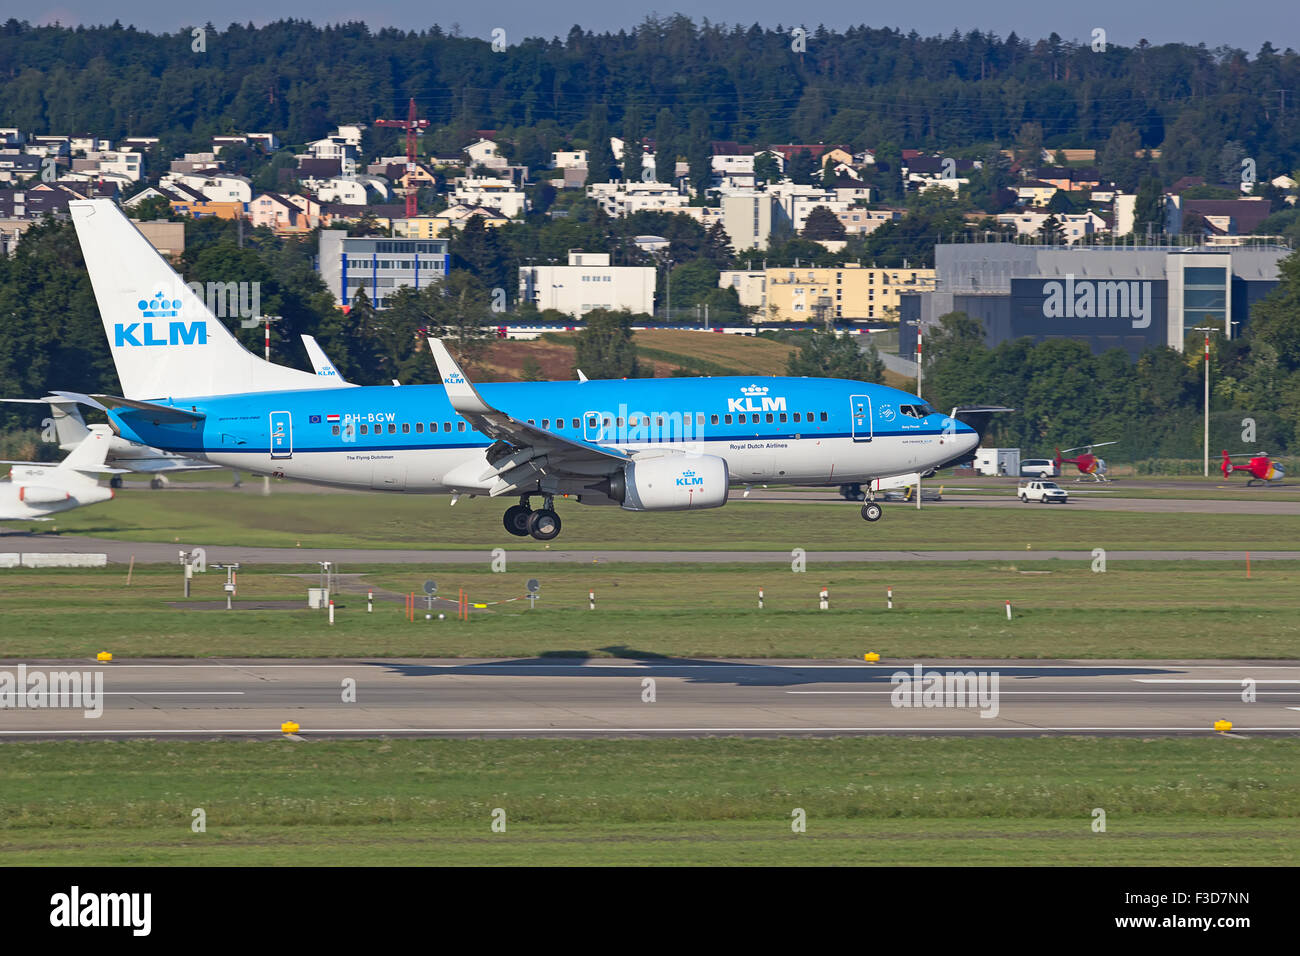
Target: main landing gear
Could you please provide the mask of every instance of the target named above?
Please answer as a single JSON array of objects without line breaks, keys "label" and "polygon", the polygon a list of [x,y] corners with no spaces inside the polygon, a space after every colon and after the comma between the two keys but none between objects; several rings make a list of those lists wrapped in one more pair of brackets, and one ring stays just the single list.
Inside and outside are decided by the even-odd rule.
[{"label": "main landing gear", "polygon": [[554,539],[561,531],[561,521],[558,515],[553,509],[553,496],[543,495],[544,507],[535,511],[531,508],[529,495],[521,496],[520,503],[507,509],[503,517],[503,523],[506,530],[513,535],[521,537],[532,535],[536,540],[548,541]]}]

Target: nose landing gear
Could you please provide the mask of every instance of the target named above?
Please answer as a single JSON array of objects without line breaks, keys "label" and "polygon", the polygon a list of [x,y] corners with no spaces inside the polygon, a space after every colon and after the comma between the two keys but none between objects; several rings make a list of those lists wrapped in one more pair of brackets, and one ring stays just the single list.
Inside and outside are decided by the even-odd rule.
[{"label": "nose landing gear", "polygon": [[553,496],[544,494],[544,508],[536,510],[531,509],[529,496],[521,496],[520,503],[507,509],[503,517],[503,523],[507,532],[520,537],[531,536],[538,540],[546,541],[554,539],[561,531],[561,521],[558,515],[553,509]]}]

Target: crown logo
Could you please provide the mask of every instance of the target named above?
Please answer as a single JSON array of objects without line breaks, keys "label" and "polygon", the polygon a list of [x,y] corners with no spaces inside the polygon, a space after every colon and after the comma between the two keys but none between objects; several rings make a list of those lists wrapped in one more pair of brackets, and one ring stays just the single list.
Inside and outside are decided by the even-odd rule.
[{"label": "crown logo", "polygon": [[182,305],[181,299],[165,298],[160,290],[149,299],[142,299],[138,301],[137,306],[144,318],[165,317],[173,317],[178,315]]},{"label": "crown logo", "polygon": [[692,470],[687,470],[682,472],[683,477],[691,477],[695,475],[695,472]]},{"label": "crown logo", "polygon": [[769,387],[756,385],[751,385],[740,388],[743,395],[750,396],[762,396],[766,395]]}]

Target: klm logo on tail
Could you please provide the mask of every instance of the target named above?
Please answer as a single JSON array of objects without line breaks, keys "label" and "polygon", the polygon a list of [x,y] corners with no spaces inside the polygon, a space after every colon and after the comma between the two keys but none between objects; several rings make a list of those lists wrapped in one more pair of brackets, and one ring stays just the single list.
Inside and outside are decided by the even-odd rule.
[{"label": "klm logo on tail", "polygon": [[[204,320],[194,322],[172,321],[165,324],[148,321],[114,324],[114,347],[207,345],[207,328]],[[164,297],[161,292],[147,300],[141,298],[136,305],[144,319],[176,317],[180,314],[182,302],[179,298],[173,299]]]}]

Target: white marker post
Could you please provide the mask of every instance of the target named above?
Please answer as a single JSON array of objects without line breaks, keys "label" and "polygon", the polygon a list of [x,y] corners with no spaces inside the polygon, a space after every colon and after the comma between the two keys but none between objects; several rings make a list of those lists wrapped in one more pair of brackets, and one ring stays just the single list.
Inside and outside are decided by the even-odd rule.
[{"label": "white marker post", "polygon": [[764,609],[764,590],[761,586],[758,590],[758,605],[759,609]]},{"label": "white marker post", "polygon": [[335,615],[335,608],[334,601],[331,599],[328,606],[329,624],[332,626],[335,622],[334,613]]},{"label": "white marker post", "polygon": [[373,590],[369,590],[368,592],[367,609],[368,613],[373,613]]},{"label": "white marker post", "polygon": [[829,597],[828,588],[824,587],[820,590],[819,599],[819,608],[822,610],[829,610]]},{"label": "white marker post", "polygon": [[589,592],[589,610],[594,611],[595,609],[595,605],[594,590]]},{"label": "white marker post", "polygon": [[1012,620],[1012,610],[1011,603],[1008,599],[1005,603],[1007,620]]},{"label": "white marker post", "polygon": [[887,588],[887,609],[893,609],[892,594],[892,586]]}]

